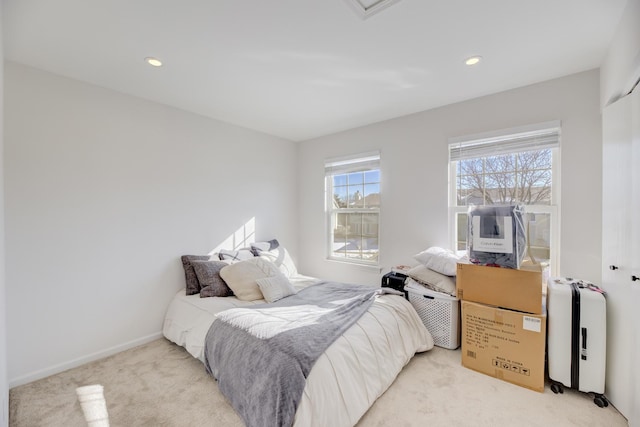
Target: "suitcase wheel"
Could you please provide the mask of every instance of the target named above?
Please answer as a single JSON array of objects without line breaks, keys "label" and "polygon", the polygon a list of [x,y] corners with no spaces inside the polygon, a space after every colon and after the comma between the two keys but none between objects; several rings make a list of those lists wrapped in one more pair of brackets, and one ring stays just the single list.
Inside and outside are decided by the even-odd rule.
[{"label": "suitcase wheel", "polygon": [[556,383],[552,383],[551,385],[551,389],[554,394],[559,394],[557,393],[563,394],[564,390],[563,386],[560,384]]},{"label": "suitcase wheel", "polygon": [[597,406],[601,408],[608,407],[609,405],[608,400],[603,396],[605,395],[600,395],[596,394],[594,398],[594,402]]}]

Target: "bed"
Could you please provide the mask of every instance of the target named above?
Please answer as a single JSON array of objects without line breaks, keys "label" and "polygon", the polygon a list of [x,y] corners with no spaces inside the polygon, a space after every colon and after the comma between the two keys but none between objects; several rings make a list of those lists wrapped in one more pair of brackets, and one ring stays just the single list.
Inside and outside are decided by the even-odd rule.
[{"label": "bed", "polygon": [[[391,384],[402,369],[416,353],[430,350],[433,346],[433,340],[410,303],[399,295],[379,295],[363,315],[320,355],[306,378],[303,392],[294,417],[294,426],[353,426]],[[264,300],[243,301],[234,296],[202,298],[197,294],[187,295],[181,289],[174,297],[167,310],[162,333],[169,340],[183,347],[194,357],[204,362],[205,356],[205,338],[219,313],[229,309],[264,304]],[[319,283],[318,279],[303,276],[296,273],[287,278],[297,291]]]}]

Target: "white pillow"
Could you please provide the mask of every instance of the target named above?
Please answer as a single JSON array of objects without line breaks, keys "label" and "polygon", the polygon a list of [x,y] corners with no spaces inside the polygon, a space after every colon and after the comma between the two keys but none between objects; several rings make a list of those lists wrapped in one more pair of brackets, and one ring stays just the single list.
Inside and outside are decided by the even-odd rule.
[{"label": "white pillow", "polygon": [[274,302],[291,295],[295,294],[296,290],[286,277],[281,273],[276,275],[256,280],[258,286],[264,296],[264,299],[268,302]]},{"label": "white pillow", "polygon": [[255,256],[259,256],[258,255],[257,251],[268,251],[273,250],[279,247],[279,243],[276,238],[271,240],[259,242],[255,242],[250,244],[251,249]]},{"label": "white pillow", "polygon": [[231,264],[222,268],[219,273],[222,278],[238,299],[248,301],[263,299],[263,295],[257,283],[258,279],[274,276],[280,273],[277,267],[272,263],[262,258],[255,257],[250,259]]},{"label": "white pillow", "polygon": [[426,250],[413,256],[416,260],[432,270],[448,276],[456,276],[457,264],[460,260],[460,257],[453,253],[452,251],[437,247],[431,247]]},{"label": "white pillow", "polygon": [[223,249],[219,251],[218,255],[221,261],[229,261],[233,262],[245,260],[255,257],[253,253],[250,248],[243,248],[238,250],[227,250]]},{"label": "white pillow", "polygon": [[252,245],[252,248],[258,256],[275,264],[279,269],[287,278],[295,276],[298,274],[296,267],[292,259],[287,250],[283,246],[279,246],[271,250],[262,250],[257,246]]},{"label": "white pillow", "polygon": [[444,275],[432,270],[421,264],[420,264],[405,272],[408,276],[418,282],[423,284],[433,290],[451,295],[455,297],[456,295],[456,286],[455,277]]}]

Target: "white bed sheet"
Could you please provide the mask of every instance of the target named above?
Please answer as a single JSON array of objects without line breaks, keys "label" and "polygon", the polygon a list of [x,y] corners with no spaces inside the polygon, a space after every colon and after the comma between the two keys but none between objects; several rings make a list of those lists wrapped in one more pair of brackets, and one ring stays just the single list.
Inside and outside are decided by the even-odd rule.
[{"label": "white bed sheet", "polygon": [[[417,352],[430,350],[433,346],[433,339],[409,302],[401,297],[393,295],[383,295],[376,298],[374,303],[364,315],[323,353],[310,372],[294,422],[295,427],[353,426],[377,399],[392,383],[401,370]],[[197,295],[186,296],[183,289],[173,299],[167,311],[162,332],[166,338],[183,347],[192,355],[202,361],[204,356],[204,341],[209,328],[218,313],[229,308],[263,303],[263,300],[248,302],[231,297],[219,298],[201,298]],[[304,276],[298,276],[290,280],[298,290],[320,280]]]},{"label": "white bed sheet", "polygon": [[[204,362],[204,341],[210,326],[216,318],[216,314],[227,309],[257,304],[266,303],[266,300],[243,301],[233,297],[218,297],[200,298],[199,294],[191,295],[186,295],[184,290],[180,290],[174,297],[168,308],[163,325],[163,334],[169,340],[183,347],[194,357]],[[320,281],[319,279],[301,275],[288,278],[294,286],[298,290]]]}]

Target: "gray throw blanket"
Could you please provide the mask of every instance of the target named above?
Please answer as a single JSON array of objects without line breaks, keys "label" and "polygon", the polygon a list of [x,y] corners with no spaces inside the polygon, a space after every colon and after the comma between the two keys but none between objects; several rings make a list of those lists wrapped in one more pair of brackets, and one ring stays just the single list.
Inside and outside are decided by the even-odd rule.
[{"label": "gray throw blanket", "polygon": [[205,343],[205,364],[207,372],[217,379],[219,388],[242,418],[247,426],[291,426],[305,386],[306,379],[318,357],[343,333],[365,313],[377,295],[383,293],[402,294],[392,289],[327,282],[322,282],[274,303],[227,310],[220,313],[208,331]]}]

